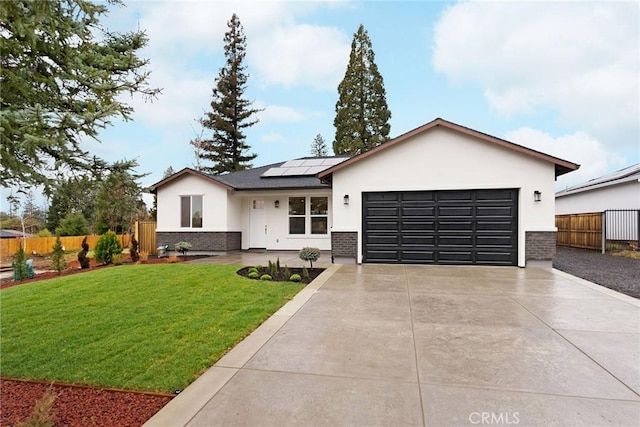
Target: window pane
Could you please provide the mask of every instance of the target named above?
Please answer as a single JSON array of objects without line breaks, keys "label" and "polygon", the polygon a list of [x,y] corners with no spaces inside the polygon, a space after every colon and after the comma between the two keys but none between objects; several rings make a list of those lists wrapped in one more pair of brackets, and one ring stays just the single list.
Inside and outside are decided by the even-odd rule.
[{"label": "window pane", "polygon": [[192,227],[197,228],[202,228],[202,215],[203,205],[202,196],[191,196],[192,204]]},{"label": "window pane", "polygon": [[289,233],[292,234],[305,234],[305,218],[303,217],[289,217]]},{"label": "window pane", "polygon": [[328,211],[328,197],[311,197],[311,215],[327,215]]},{"label": "window pane", "polygon": [[190,216],[191,200],[190,196],[182,196],[181,199],[181,227],[190,227]]},{"label": "window pane", "polygon": [[305,215],[305,197],[290,197],[289,200],[289,215]]},{"label": "window pane", "polygon": [[327,217],[312,217],[311,220],[311,234],[327,234]]}]

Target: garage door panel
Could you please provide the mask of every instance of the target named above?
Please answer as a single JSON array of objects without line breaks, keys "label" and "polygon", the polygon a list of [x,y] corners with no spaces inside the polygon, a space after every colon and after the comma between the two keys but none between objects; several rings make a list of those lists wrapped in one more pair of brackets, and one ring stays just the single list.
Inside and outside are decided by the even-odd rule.
[{"label": "garage door panel", "polygon": [[368,217],[397,217],[399,210],[397,206],[389,206],[385,207],[381,207],[369,208]]},{"label": "garage door panel", "polygon": [[469,220],[464,220],[454,221],[449,219],[439,222],[438,227],[439,231],[472,231],[474,227],[473,228],[473,223]]},{"label": "garage door panel", "polygon": [[405,246],[431,246],[431,247],[435,245],[435,235],[402,235],[400,239],[400,245],[404,247]]},{"label": "garage door panel", "polygon": [[473,236],[466,234],[462,234],[458,235],[438,235],[437,242],[438,240],[438,246],[465,246],[471,248],[474,242]]},{"label": "garage door panel", "polygon": [[476,236],[476,246],[480,247],[493,246],[503,247],[510,248],[512,247],[512,239],[510,235],[505,235],[499,236],[491,235],[481,236]]},{"label": "garage door panel", "polygon": [[504,252],[478,251],[476,254],[476,260],[478,263],[493,264],[507,265],[511,265],[511,257],[510,253]]},{"label": "garage door panel", "polygon": [[397,231],[399,224],[397,220],[384,220],[377,218],[375,220],[370,222],[368,229],[373,231],[382,230]]},{"label": "garage door panel", "polygon": [[378,250],[380,251],[372,250],[368,255],[368,262],[377,262],[396,263],[400,261],[398,254],[400,253],[397,251],[386,251]]},{"label": "garage door panel", "polygon": [[505,221],[491,221],[479,220],[476,224],[476,228],[478,232],[489,231],[507,231],[507,232],[512,230],[513,226],[512,222],[504,220]]},{"label": "garage door panel", "polygon": [[401,251],[401,256],[402,262],[411,263],[435,263],[435,253],[436,252],[432,251],[405,250]]},{"label": "garage door panel", "polygon": [[424,192],[417,191],[413,192],[406,192],[398,193],[398,199],[404,202],[413,202],[424,203],[431,202],[435,201],[436,194],[433,192]]},{"label": "garage door panel", "polygon": [[401,229],[403,232],[410,233],[414,231],[435,232],[436,228],[435,222],[431,221],[409,220],[403,219],[401,226]]},{"label": "garage door panel", "polygon": [[437,194],[437,201],[447,203],[458,202],[473,202],[473,195],[471,190],[455,190],[453,191],[443,191],[433,192]]},{"label": "garage door panel", "polygon": [[363,261],[368,262],[507,265],[517,265],[517,209],[518,189],[498,189],[494,190],[472,190],[363,193]]},{"label": "garage door panel", "polygon": [[401,209],[401,214],[403,218],[412,217],[435,217],[435,207],[433,206],[426,207],[414,206],[403,206]]},{"label": "garage door panel", "polygon": [[442,206],[438,208],[438,213],[439,217],[465,217],[469,218],[473,216],[473,206]]},{"label": "garage door panel", "polygon": [[513,217],[514,208],[506,206],[477,206],[476,211],[476,217],[500,217],[509,218]]},{"label": "garage door panel", "polygon": [[471,251],[438,251],[438,263],[461,264],[471,264],[473,260],[473,255]]}]

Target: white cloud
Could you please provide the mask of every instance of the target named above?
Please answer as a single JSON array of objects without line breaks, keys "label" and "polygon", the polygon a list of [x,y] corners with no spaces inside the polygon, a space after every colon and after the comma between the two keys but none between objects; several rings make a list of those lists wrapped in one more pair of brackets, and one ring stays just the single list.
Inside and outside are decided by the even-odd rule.
[{"label": "white cloud", "polygon": [[640,28],[638,4],[634,2],[467,2],[454,5],[445,10],[435,29],[433,64],[435,69],[458,81],[473,81],[482,85],[490,107],[503,114],[530,113],[541,107],[555,109],[563,122],[586,130],[607,142],[624,145],[636,144],[640,137]]},{"label": "white cloud", "polygon": [[308,86],[313,88],[335,90],[345,71],[349,56],[350,42],[346,35],[341,31],[335,28],[310,25],[293,25],[277,28],[253,42],[250,59],[251,66],[257,69],[262,81],[267,84],[280,84],[287,87],[296,86]]},{"label": "white cloud", "polygon": [[540,130],[525,127],[509,132],[504,139],[581,165],[578,170],[559,177],[555,187],[559,190],[605,174],[612,170],[619,169],[628,165],[625,158],[609,150],[595,138],[583,132],[578,132],[558,137],[554,137]]},{"label": "white cloud", "polygon": [[263,135],[260,138],[260,142],[269,143],[275,143],[284,141],[284,137],[279,133],[275,132],[271,132]]},{"label": "white cloud", "polygon": [[297,122],[305,120],[305,116],[301,113],[289,107],[281,106],[271,105],[264,107],[258,107],[259,103],[256,103],[257,108],[264,108],[264,111],[261,111],[258,115],[261,123],[276,122]]}]

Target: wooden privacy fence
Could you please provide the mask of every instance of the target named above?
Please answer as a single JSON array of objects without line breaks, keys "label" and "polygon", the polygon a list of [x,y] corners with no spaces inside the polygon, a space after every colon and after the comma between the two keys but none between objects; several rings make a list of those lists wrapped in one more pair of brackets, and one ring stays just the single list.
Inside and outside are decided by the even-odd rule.
[{"label": "wooden privacy fence", "polygon": [[[39,254],[49,254],[53,252],[53,247],[57,237],[32,237],[26,239],[26,243],[25,250],[27,254],[32,254],[34,251]],[[24,239],[10,238],[12,239],[0,239],[0,254],[3,256],[14,255],[18,250],[20,245]],[[67,236],[59,238],[66,251],[80,250],[82,241],[85,236]],[[91,251],[93,250],[98,240],[101,236],[97,235],[88,235],[87,240]],[[117,235],[118,239],[125,248],[130,246],[130,235]]]},{"label": "wooden privacy fence", "polygon": [[156,229],[157,223],[153,221],[137,221],[134,227],[136,239],[139,243],[139,252],[146,252],[149,254],[156,254],[157,250],[156,237]]},{"label": "wooden privacy fence", "polygon": [[602,213],[597,212],[595,213],[567,214],[568,215],[556,215],[555,221],[557,229],[557,245],[579,248],[600,250],[602,246]]}]

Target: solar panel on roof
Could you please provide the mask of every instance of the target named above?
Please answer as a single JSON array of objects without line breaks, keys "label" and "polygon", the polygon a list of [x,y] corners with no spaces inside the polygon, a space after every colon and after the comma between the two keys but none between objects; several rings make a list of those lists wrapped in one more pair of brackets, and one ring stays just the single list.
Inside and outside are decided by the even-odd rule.
[{"label": "solar panel on roof", "polygon": [[286,170],[283,176],[295,176],[306,175],[306,171],[308,170],[308,167],[304,166],[302,167],[294,167],[286,168]]},{"label": "solar panel on roof", "polygon": [[297,176],[310,176],[318,173],[347,159],[347,157],[338,157],[336,158],[314,158],[290,160],[284,163],[280,166],[269,169],[260,176],[264,177]]},{"label": "solar panel on roof", "polygon": [[296,167],[304,165],[303,164],[304,160],[299,159],[297,160],[292,160],[288,161],[281,165],[282,168]]},{"label": "solar panel on roof", "polygon": [[262,174],[261,176],[267,177],[282,176],[286,170],[286,168],[277,167],[275,168],[271,168]]}]

